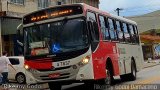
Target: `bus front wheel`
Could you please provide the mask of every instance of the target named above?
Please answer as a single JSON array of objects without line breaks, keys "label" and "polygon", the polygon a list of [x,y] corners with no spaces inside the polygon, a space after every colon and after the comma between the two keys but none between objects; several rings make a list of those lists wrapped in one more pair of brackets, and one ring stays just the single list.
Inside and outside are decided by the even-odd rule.
[{"label": "bus front wheel", "polygon": [[103,84],[107,85],[111,85],[112,81],[113,76],[112,78],[111,73],[109,70],[106,70],[106,77],[107,78],[103,79]]},{"label": "bus front wheel", "polygon": [[49,82],[48,85],[50,89],[51,90],[61,90],[62,86],[60,83],[57,83]]}]

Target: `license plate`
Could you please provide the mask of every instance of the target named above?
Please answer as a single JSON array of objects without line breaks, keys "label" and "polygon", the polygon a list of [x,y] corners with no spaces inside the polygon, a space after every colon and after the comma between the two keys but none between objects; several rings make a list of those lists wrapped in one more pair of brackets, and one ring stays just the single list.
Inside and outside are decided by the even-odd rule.
[{"label": "license plate", "polygon": [[60,77],[60,74],[58,73],[53,73],[55,74],[50,74],[49,77],[52,78],[56,78]]},{"label": "license plate", "polygon": [[59,67],[63,67],[70,66],[70,61],[62,61],[58,62],[53,62],[53,66],[56,68]]}]

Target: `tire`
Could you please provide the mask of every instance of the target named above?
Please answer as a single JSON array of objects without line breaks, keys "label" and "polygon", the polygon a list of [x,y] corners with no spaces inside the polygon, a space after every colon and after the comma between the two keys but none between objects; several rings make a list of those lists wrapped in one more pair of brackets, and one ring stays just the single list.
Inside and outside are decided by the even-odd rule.
[{"label": "tire", "polygon": [[106,70],[106,78],[101,80],[99,80],[100,84],[107,85],[111,85],[112,81],[112,77],[110,71],[108,70]]},{"label": "tire", "polygon": [[61,90],[62,86],[60,83],[57,83],[49,82],[48,85],[50,89],[51,90]]},{"label": "tire", "polygon": [[131,73],[122,75],[120,75],[121,80],[124,81],[132,81],[136,80],[137,74],[136,65],[134,61],[132,59],[131,64]]},{"label": "tire", "polygon": [[134,61],[132,61],[131,66],[131,73],[127,76],[130,78],[128,79],[132,81],[136,80],[137,74],[136,65]]},{"label": "tire", "polygon": [[107,85],[111,85],[112,81],[112,77],[110,71],[108,70],[106,70],[106,78],[104,80],[104,84]]},{"label": "tire", "polygon": [[85,83],[85,90],[96,90],[95,86],[98,85],[94,83],[94,80],[93,82],[89,82]]},{"label": "tire", "polygon": [[21,74],[17,74],[16,77],[16,81],[20,84],[25,84],[26,82],[26,76],[24,74],[20,73]]},{"label": "tire", "polygon": [[127,74],[123,74],[125,75],[120,75],[121,81],[127,81],[128,77]]},{"label": "tire", "polygon": [[[106,70],[106,78],[98,81],[100,86],[99,86],[100,88],[97,87],[98,88],[98,90],[100,89],[100,90],[105,90],[111,87],[111,85],[113,84],[114,79],[113,79],[113,76],[111,76],[111,72],[109,70]],[[96,86],[95,87],[96,87]]]},{"label": "tire", "polygon": [[[113,72],[111,68],[109,67],[108,66],[106,74],[109,75],[109,80],[110,78],[109,82],[109,85],[113,85],[114,83]],[[108,76],[107,75],[107,77],[108,77]],[[106,79],[107,79],[107,78],[106,77]]]},{"label": "tire", "polygon": [[107,90],[105,89],[110,88],[111,85],[114,79],[113,80],[113,76],[110,75],[112,75],[110,71],[108,70],[106,70],[106,78],[98,80],[87,82],[85,82],[85,90]]}]

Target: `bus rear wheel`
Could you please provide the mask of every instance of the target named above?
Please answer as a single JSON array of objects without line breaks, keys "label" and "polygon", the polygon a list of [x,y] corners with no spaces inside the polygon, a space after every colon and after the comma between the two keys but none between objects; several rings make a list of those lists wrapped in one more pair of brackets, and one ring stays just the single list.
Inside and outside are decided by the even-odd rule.
[{"label": "bus rear wheel", "polygon": [[104,90],[108,88],[110,88],[110,87],[112,84],[113,80],[114,80],[111,72],[109,72],[111,71],[106,69],[106,78],[98,80],[93,81],[95,80],[89,82],[85,82],[85,84],[86,88],[84,89],[89,90]]},{"label": "bus rear wheel", "polygon": [[120,75],[120,77],[122,81],[127,81],[125,80],[129,81],[133,81],[136,80],[137,74],[136,65],[134,61],[131,61],[131,73],[122,75]]},{"label": "bus rear wheel", "polygon": [[132,61],[131,64],[131,73],[128,75],[129,79],[133,81],[134,80],[136,80],[137,74],[136,65],[134,61]]}]

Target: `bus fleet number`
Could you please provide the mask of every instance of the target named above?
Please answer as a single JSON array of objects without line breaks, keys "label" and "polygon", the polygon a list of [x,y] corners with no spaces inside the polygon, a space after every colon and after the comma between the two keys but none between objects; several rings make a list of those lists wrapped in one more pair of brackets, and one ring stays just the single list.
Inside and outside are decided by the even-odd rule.
[{"label": "bus fleet number", "polygon": [[56,63],[56,67],[60,67],[69,66],[70,65],[70,61],[61,61],[63,62],[58,62]]}]

